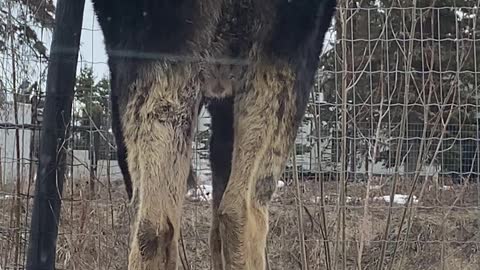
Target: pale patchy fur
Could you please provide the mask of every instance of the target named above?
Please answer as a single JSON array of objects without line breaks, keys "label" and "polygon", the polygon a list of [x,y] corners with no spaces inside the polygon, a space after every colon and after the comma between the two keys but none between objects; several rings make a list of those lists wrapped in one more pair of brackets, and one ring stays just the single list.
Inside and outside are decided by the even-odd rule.
[{"label": "pale patchy fur", "polygon": [[[276,188],[276,181],[279,177],[285,164],[289,149],[294,138],[292,130],[296,130],[294,121],[295,111],[295,97],[287,90],[293,86],[294,77],[291,70],[286,66],[280,64],[262,63],[260,61],[247,73],[252,77],[248,79],[252,91],[238,96],[238,102],[235,108],[236,112],[242,110],[243,114],[235,115],[235,141],[234,145],[231,176],[219,208],[220,230],[224,251],[227,251],[225,264],[232,269],[265,269],[265,260],[264,253],[268,228],[268,203]],[[286,118],[280,120],[276,115],[282,107],[285,112]],[[249,108],[244,111],[240,108],[245,106]]]},{"label": "pale patchy fur", "polygon": [[[92,0],[104,34],[111,74],[114,117],[120,120],[114,129],[117,144],[126,148],[119,155],[119,160],[129,168],[123,168],[127,188],[136,216],[131,228],[131,239],[128,270],[174,270],[178,268],[178,245],[182,210],[191,164],[193,136],[200,104],[205,104],[212,116],[212,135],[210,145],[213,184],[212,221],[210,236],[211,259],[213,270],[228,270],[265,269],[266,262],[265,251],[268,229],[268,206],[293,144],[305,110],[325,33],[333,15],[335,0],[184,0],[180,1],[160,0]],[[211,60],[227,58],[227,62]],[[133,191],[128,190],[131,183]]]},{"label": "pale patchy fur", "polygon": [[[131,85],[138,91],[132,93],[127,105],[126,114],[131,117],[124,117],[123,125],[126,146],[129,152],[128,161],[130,171],[139,171],[141,181],[134,181],[134,191],[138,189],[139,202],[137,215],[134,227],[134,234],[129,261],[129,269],[151,269],[160,266],[164,269],[174,269],[177,265],[177,244],[179,235],[180,215],[186,189],[186,181],[177,181],[177,177],[181,179],[187,178],[191,157],[191,139],[194,129],[192,120],[197,112],[199,90],[199,86],[194,76],[194,67],[187,65],[149,64],[140,71],[141,77]],[[167,251],[158,250],[160,245],[164,245]],[[140,226],[147,223],[149,226]],[[147,95],[142,91],[148,91]]]}]

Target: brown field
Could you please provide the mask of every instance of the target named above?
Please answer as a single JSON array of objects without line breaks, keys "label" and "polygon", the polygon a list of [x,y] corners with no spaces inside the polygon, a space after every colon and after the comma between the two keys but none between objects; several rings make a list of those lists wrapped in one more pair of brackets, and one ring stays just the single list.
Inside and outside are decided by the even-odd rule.
[{"label": "brown field", "polygon": [[[346,195],[350,197],[345,205],[345,217],[339,216],[340,210],[338,199],[337,183],[325,183],[323,204],[320,200],[320,185],[309,181],[300,186],[301,207],[298,202],[296,185],[288,185],[278,190],[270,209],[270,231],[267,251],[270,269],[302,269],[301,235],[304,235],[307,269],[345,269],[374,269],[378,268],[389,209],[389,204],[372,198],[376,196],[389,195],[391,187],[387,185],[370,191],[369,200],[365,200],[366,183],[348,183]],[[385,250],[384,269],[388,269],[393,258],[393,269],[480,269],[480,229],[479,186],[475,184],[453,186],[448,190],[435,190],[430,183],[425,186],[424,194],[420,199],[421,182],[413,193],[420,201],[409,207],[402,227],[399,231],[405,206],[396,204],[390,209],[391,219]],[[122,185],[118,183],[108,191],[107,185],[97,185],[98,193],[94,199],[87,199],[88,184],[82,183],[73,187],[69,183],[65,188],[57,255],[57,269],[126,269],[128,254],[128,225],[131,219]],[[210,269],[208,239],[211,216],[209,202],[187,200],[183,217],[182,238],[180,245],[181,260],[184,269]],[[0,203],[0,269],[14,269],[13,259],[17,250],[22,266],[26,241],[26,217],[31,206],[26,205],[27,200],[21,197],[22,208],[13,207],[15,201],[3,191]],[[411,184],[405,181],[397,187],[397,194],[408,194]],[[21,214],[21,225],[16,227],[14,218],[17,208]],[[365,212],[365,201],[369,204]],[[300,230],[300,219],[304,226]],[[327,264],[326,248],[329,255]],[[15,239],[18,232],[20,240]],[[344,233],[338,233],[344,227]],[[364,244],[360,248],[361,238]]]}]

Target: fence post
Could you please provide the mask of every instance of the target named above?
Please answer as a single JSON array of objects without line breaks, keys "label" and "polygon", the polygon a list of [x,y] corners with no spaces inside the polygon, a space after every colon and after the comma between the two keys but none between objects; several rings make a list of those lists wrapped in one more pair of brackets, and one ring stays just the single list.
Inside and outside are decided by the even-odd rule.
[{"label": "fence post", "polygon": [[37,176],[30,229],[29,245],[27,253],[27,270],[55,270],[56,244],[61,203],[60,199],[62,194],[65,168],[65,151],[62,147],[65,139],[66,127],[70,122],[78,55],[85,0],[57,0],[54,31],[51,46],[46,89],[46,96],[40,141],[39,164]]}]

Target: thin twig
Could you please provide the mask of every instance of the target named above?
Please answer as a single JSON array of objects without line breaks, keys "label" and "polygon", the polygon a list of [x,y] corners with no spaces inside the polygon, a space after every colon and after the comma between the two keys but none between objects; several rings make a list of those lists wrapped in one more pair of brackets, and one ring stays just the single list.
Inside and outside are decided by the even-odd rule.
[{"label": "thin twig", "polygon": [[305,235],[303,223],[303,217],[302,213],[303,203],[301,195],[299,182],[297,169],[296,156],[296,146],[294,143],[293,150],[292,158],[293,162],[293,175],[295,183],[296,189],[297,212],[297,213],[299,225],[298,231],[299,229],[299,235],[301,248],[301,252],[302,260],[301,258],[302,266],[302,270],[307,269],[308,269],[306,252],[305,245]]}]

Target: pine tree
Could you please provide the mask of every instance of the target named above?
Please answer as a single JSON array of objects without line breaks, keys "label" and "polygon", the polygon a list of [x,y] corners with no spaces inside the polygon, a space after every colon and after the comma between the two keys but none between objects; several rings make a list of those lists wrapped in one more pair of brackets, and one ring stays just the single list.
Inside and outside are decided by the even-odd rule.
[{"label": "pine tree", "polygon": [[[76,96],[76,100],[80,109],[75,112],[75,118],[78,119],[78,123],[80,132],[74,149],[88,150],[90,163],[90,181],[91,195],[93,196],[95,192],[95,182],[97,175],[97,166],[99,158],[111,158],[108,144],[110,133],[106,132],[108,124],[108,112],[109,106],[108,99],[110,90],[109,79],[104,77],[97,82],[93,73],[93,69],[89,67],[82,67],[80,73],[77,78],[75,90]],[[102,138],[108,138],[108,142]],[[104,150],[102,154],[101,150]],[[107,156],[105,157],[105,152]]]},{"label": "pine tree", "polygon": [[[427,1],[417,1],[417,7],[412,6],[412,1],[373,0],[357,2],[348,0],[338,1],[338,6],[344,8],[347,1],[350,8],[346,11],[346,17],[350,19],[342,25],[339,11],[336,16],[336,42],[333,49],[322,57],[322,66],[317,91],[324,93],[326,105],[320,106],[320,116],[335,133],[334,137],[340,137],[342,79],[345,79],[349,88],[347,104],[348,116],[347,122],[349,137],[362,138],[355,141],[353,149],[344,149],[349,153],[351,169],[356,169],[357,160],[363,160],[372,144],[368,139],[375,137],[376,127],[380,120],[382,124],[381,137],[392,139],[383,150],[379,151],[376,162],[381,161],[388,167],[396,164],[396,149],[402,138],[413,138],[403,142],[400,157],[408,156],[404,169],[412,172],[415,168],[422,141],[416,138],[423,136],[424,126],[426,127],[426,138],[440,137],[442,130],[442,125],[438,123],[447,119],[450,126],[448,136],[457,136],[452,127],[474,122],[471,118],[475,110],[475,77],[473,72],[480,67],[473,54],[479,55],[479,44],[474,45],[472,40],[474,32],[473,22],[478,14],[478,9],[474,9],[475,1],[455,1],[451,0]],[[434,140],[422,146],[427,151],[425,157],[432,157],[439,142]],[[459,10],[455,6],[462,7],[463,16],[456,14]],[[338,154],[333,150],[333,160],[338,160]],[[345,29],[346,40],[340,40]],[[402,123],[406,127],[405,132],[401,132]],[[389,109],[385,118],[380,118]],[[406,103],[409,107],[404,111]]]}]

